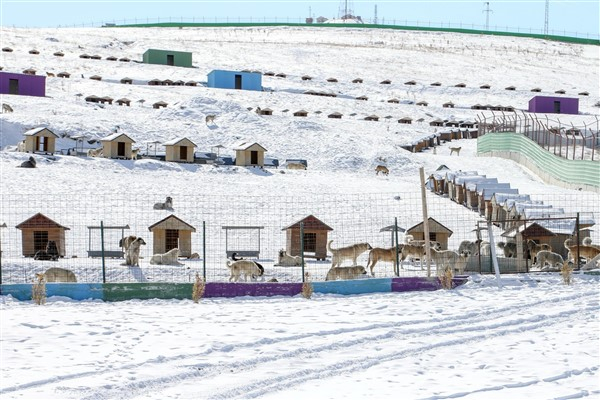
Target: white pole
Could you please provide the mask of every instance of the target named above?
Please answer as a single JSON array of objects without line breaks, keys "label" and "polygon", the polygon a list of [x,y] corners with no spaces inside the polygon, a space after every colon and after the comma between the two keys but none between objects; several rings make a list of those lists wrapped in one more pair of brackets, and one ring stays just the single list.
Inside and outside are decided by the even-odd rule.
[{"label": "white pole", "polygon": [[502,287],[500,275],[499,268],[496,255],[495,247],[496,247],[493,234],[492,226],[491,222],[488,221],[487,223],[489,239],[490,241],[490,248],[492,261],[493,263],[498,286],[500,288]]},{"label": "white pole", "polygon": [[427,263],[427,277],[431,277],[431,253],[429,239],[429,233],[428,216],[426,198],[425,178],[424,173],[424,168],[421,166],[419,170],[420,174],[421,186],[422,208],[423,211],[424,243],[426,253]]}]

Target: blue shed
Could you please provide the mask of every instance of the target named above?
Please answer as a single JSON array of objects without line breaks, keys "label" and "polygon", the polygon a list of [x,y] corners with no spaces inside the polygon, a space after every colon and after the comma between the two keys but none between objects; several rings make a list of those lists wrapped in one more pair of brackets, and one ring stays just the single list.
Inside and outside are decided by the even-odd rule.
[{"label": "blue shed", "polygon": [[230,89],[253,90],[258,91],[262,91],[262,75],[257,72],[228,71],[224,70],[213,70],[208,75],[208,87]]}]

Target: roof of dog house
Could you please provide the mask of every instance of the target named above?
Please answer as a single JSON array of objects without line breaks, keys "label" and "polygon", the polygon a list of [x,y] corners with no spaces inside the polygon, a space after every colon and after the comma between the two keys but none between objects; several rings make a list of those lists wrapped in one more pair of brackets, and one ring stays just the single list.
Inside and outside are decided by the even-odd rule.
[{"label": "roof of dog house", "polygon": [[[450,237],[453,233],[453,231],[443,225],[433,218],[429,217],[428,219],[429,223],[429,231],[437,233],[447,233]],[[406,230],[409,234],[413,232],[424,232],[424,228],[423,221],[417,224]]]},{"label": "roof of dog house", "polygon": [[125,134],[121,133],[114,133],[112,134],[100,139],[101,142],[106,142],[117,141],[117,139],[119,139],[118,141],[131,143],[135,143],[135,141]]},{"label": "roof of dog house", "polygon": [[196,228],[185,222],[179,218],[174,215],[170,215],[163,219],[148,227],[149,231],[152,231],[165,229],[176,230],[184,230],[189,231],[196,232]]},{"label": "roof of dog house", "polygon": [[17,225],[16,228],[19,229],[47,228],[57,228],[66,230],[70,230],[70,228],[63,226],[42,214],[38,213]]},{"label": "roof of dog house", "polygon": [[237,143],[233,146],[233,150],[238,151],[255,150],[267,152],[267,149],[255,142],[250,142],[242,141]]},{"label": "roof of dog house", "polygon": [[164,146],[177,146],[175,145],[184,146],[188,146],[197,147],[195,143],[194,143],[190,140],[184,137],[182,138],[176,138],[169,141],[163,143]]},{"label": "roof of dog house", "polygon": [[331,231],[334,229],[329,226],[314,216],[310,215],[306,217],[282,229],[282,230],[295,229],[300,229],[300,224],[303,223],[304,225],[304,229],[315,230],[324,230]]},{"label": "roof of dog house", "polygon": [[22,135],[27,136],[52,136],[56,138],[60,137],[47,128],[43,127],[39,127],[27,131]]}]

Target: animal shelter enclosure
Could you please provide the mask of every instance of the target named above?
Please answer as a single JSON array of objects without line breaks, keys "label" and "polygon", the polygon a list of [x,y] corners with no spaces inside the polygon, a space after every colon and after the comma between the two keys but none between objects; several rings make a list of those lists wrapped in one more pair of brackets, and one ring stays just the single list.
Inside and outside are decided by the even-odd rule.
[{"label": "animal shelter enclosure", "polygon": [[[333,263],[332,255],[353,249],[351,256],[340,256],[338,267],[364,267],[356,275],[341,273],[332,279],[358,279],[437,276],[437,267],[454,269],[454,274],[494,273],[493,252],[501,274],[557,268],[551,262],[540,266],[528,252],[535,244],[543,250],[550,248],[564,260],[569,259],[569,250],[563,244],[581,245],[581,265],[590,261],[590,254],[584,252],[587,247],[597,246],[600,236],[596,223],[598,217],[597,196],[591,193],[546,195],[530,195],[531,204],[501,203],[508,211],[488,216],[478,208],[471,209],[446,195],[428,191],[426,195],[430,231],[428,238],[432,245],[430,263],[425,254],[421,196],[413,193],[344,194],[322,194],[294,196],[219,196],[173,193],[173,210],[155,210],[152,204],[165,198],[163,194],[154,198],[120,194],[77,195],[66,208],[60,200],[64,194],[41,194],[34,199],[14,194],[3,195],[0,223],[7,223],[0,237],[2,253],[0,277],[3,284],[31,283],[36,275],[55,266],[74,272],[79,283],[141,283],[156,282],[191,283],[197,274],[208,282],[229,282],[231,276],[229,266],[232,254],[258,262],[264,271],[247,277],[248,281],[302,283],[306,272],[310,281],[326,281]],[[60,256],[57,260],[35,259],[35,249],[46,249],[50,240],[56,241]],[[137,257],[130,258],[120,239],[129,237],[140,238]],[[465,241],[471,243],[478,241],[479,245],[463,258],[459,258]],[[167,260],[166,252],[180,250],[176,260]],[[44,235],[40,223],[53,230]],[[540,208],[540,204],[553,205],[552,209]],[[292,261],[299,256],[304,262]],[[19,204],[18,209],[7,204]]]}]

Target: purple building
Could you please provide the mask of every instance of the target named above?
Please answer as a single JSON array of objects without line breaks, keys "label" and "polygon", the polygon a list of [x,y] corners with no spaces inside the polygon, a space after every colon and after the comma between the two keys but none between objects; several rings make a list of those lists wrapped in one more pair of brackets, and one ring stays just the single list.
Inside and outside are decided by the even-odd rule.
[{"label": "purple building", "polygon": [[528,111],[534,113],[544,113],[567,114],[578,114],[578,98],[555,97],[545,96],[534,96],[529,102],[529,107]]},{"label": "purple building", "polygon": [[24,74],[4,72],[0,71],[0,94],[4,94],[23,95],[45,97],[45,76],[30,75]]}]

